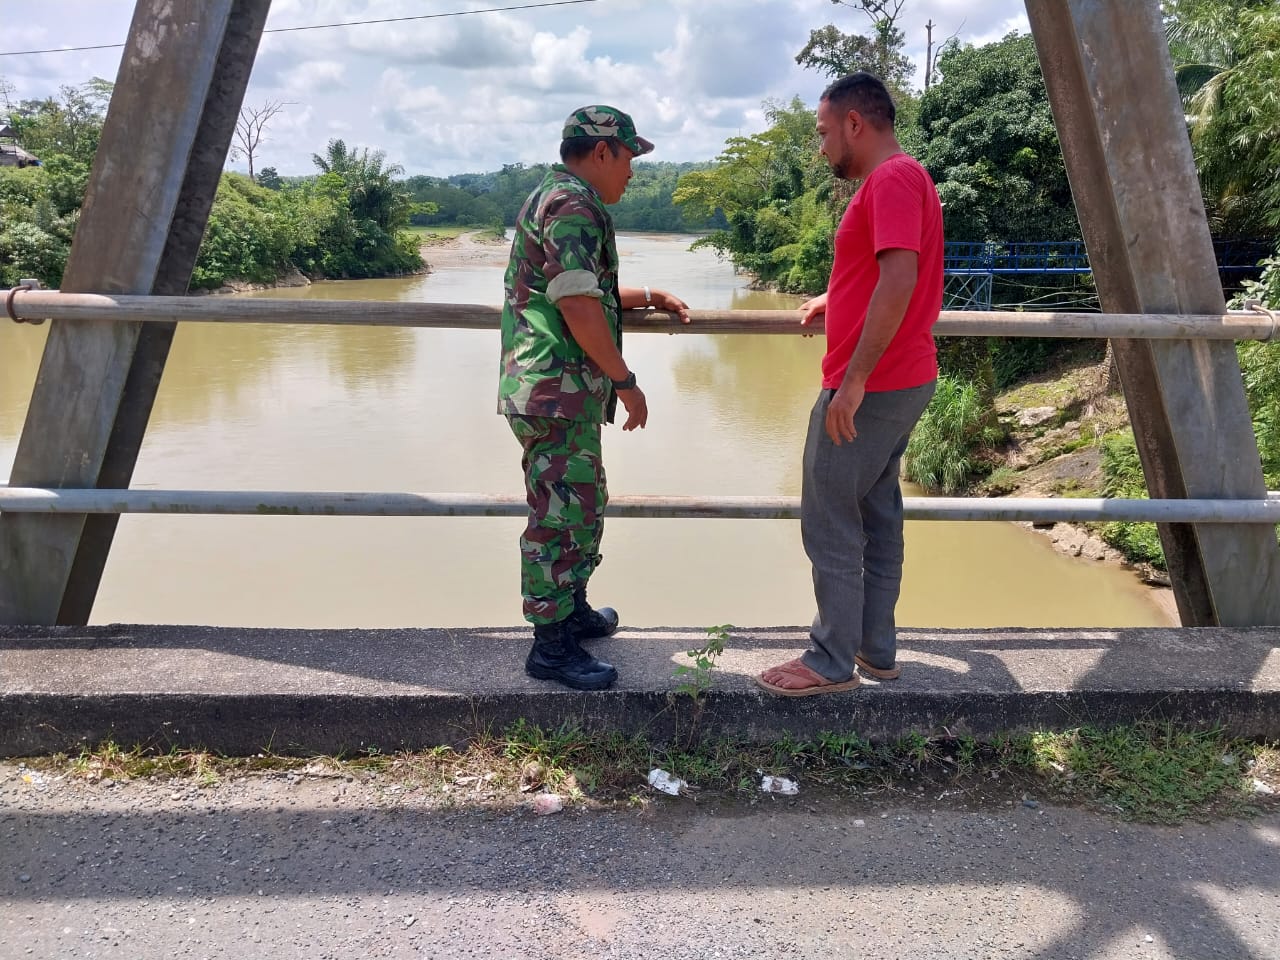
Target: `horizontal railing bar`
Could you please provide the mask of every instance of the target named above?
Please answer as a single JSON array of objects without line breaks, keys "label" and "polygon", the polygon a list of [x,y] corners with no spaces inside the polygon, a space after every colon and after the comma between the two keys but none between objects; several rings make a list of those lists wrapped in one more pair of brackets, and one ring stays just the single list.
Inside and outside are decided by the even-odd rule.
[{"label": "horizontal railing bar", "polygon": [[[0,487],[0,513],[119,514],[129,513],[255,515],[414,516],[524,516],[529,508],[521,496],[474,494],[419,494],[415,493],[32,488]],[[1182,499],[982,498],[904,497],[906,517],[910,520],[1071,522],[1102,521],[1191,523],[1280,523],[1280,494],[1268,494],[1267,499],[1249,500]],[[799,519],[799,497],[616,496],[610,500],[606,515],[620,517],[752,519]]]},{"label": "horizontal railing bar", "polygon": [[[19,290],[12,296],[14,315],[22,321],[63,320],[99,320],[145,322],[202,322],[273,323],[475,329],[495,329],[499,323],[499,306],[388,301],[365,301],[228,297],[172,297],[61,293],[57,291]],[[944,311],[934,329],[935,335],[1073,338],[1264,340],[1280,336],[1276,319],[1257,312],[1233,312],[1223,315],[1118,314],[1054,312]],[[715,333],[798,334],[823,333],[821,322],[801,328],[795,310],[691,310],[692,324],[679,324],[666,311],[626,311],[627,331],[706,334]]]}]

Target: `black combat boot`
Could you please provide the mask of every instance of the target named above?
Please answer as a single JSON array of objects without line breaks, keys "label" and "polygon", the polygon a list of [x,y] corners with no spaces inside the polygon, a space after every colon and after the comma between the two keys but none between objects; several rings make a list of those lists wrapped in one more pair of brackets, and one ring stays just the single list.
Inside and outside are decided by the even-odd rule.
[{"label": "black combat boot", "polygon": [[620,622],[619,614],[612,607],[603,607],[598,610],[592,609],[586,600],[586,584],[580,584],[573,592],[574,610],[567,620],[575,637],[579,642],[611,636],[618,630]]},{"label": "black combat boot", "polygon": [[535,626],[533,646],[526,660],[526,673],[533,678],[554,680],[574,689],[587,690],[603,690],[617,680],[617,671],[611,664],[598,660],[582,649],[570,624],[570,618],[553,623]]}]

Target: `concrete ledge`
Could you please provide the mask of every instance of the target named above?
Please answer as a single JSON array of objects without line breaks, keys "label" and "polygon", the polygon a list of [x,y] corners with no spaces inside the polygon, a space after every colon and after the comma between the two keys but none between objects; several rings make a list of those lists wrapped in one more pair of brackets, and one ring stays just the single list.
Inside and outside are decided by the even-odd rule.
[{"label": "concrete ledge", "polygon": [[529,645],[525,629],[294,630],[115,625],[77,628],[0,627],[0,757],[72,751],[107,740],[164,747],[199,747],[225,753],[336,753],[376,747],[384,751],[459,743],[486,729],[496,731],[520,718],[545,727],[570,722],[591,730],[641,734],[660,742],[691,735],[758,741],[846,730],[880,741],[913,731],[985,734],[1168,718],[1187,725],[1216,725],[1241,736],[1280,738],[1280,628],[1222,629],[902,630],[900,644],[901,679],[843,694],[791,699],[767,696],[750,681],[761,670],[801,652],[808,636],[804,627],[735,629],[702,709],[677,696],[673,667],[706,638],[701,628],[628,629],[598,645],[599,655],[619,666],[621,681],[610,691],[584,694],[525,677],[521,666]]}]

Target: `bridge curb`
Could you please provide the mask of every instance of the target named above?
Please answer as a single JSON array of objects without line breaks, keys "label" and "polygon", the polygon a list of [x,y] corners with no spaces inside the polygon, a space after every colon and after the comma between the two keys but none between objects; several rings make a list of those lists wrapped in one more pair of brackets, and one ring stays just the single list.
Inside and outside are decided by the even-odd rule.
[{"label": "bridge curb", "polygon": [[1069,628],[1059,629],[903,630],[899,647],[903,679],[826,697],[776,698],[756,689],[750,677],[802,649],[808,631],[792,627],[736,629],[701,707],[680,694],[671,668],[706,637],[698,627],[629,629],[598,645],[599,655],[618,665],[621,681],[609,692],[583,693],[528,679],[520,669],[528,643],[523,629],[294,630],[111,625],[98,627],[50,628],[0,626],[0,757],[72,752],[108,741],[244,755],[269,750],[283,754],[334,754],[372,749],[388,751],[461,743],[485,730],[495,732],[519,719],[550,728],[569,722],[589,730],[641,734],[661,743],[685,736],[763,741],[843,730],[881,741],[914,731],[988,734],[1155,720],[1197,727],[1215,726],[1244,737],[1280,738],[1280,628],[1227,629]]}]

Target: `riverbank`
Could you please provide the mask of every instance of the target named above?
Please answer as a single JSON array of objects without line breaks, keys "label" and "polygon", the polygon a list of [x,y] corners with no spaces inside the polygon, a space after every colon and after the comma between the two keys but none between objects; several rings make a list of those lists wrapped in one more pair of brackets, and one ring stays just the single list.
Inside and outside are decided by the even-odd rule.
[{"label": "riverbank", "polygon": [[439,235],[426,235],[421,238],[420,250],[429,272],[441,269],[505,266],[509,255],[510,241],[482,231],[474,231],[455,236]]},{"label": "riverbank", "polygon": [[[1095,354],[1084,351],[1071,355],[1047,371],[995,396],[996,415],[1008,432],[1008,440],[995,454],[998,463],[987,478],[969,491],[975,496],[1037,498],[1104,496],[1101,457],[1101,439],[1130,425],[1125,400],[1109,376],[1110,359],[1095,361]],[[1039,525],[1025,522],[1020,525],[1048,539],[1056,551],[1064,555],[1122,567],[1153,589],[1151,597],[1172,626],[1180,623],[1167,572],[1146,563],[1134,563],[1105,541],[1092,525],[1064,523]]]}]

